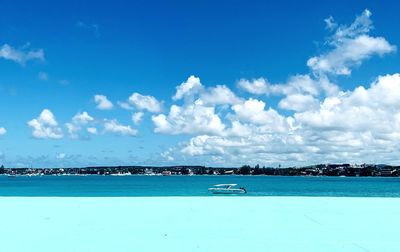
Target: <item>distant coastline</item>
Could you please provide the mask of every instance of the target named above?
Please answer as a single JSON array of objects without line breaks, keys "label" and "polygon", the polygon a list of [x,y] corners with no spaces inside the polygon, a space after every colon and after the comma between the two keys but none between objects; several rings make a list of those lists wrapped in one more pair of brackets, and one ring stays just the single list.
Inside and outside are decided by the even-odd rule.
[{"label": "distant coastline", "polygon": [[223,168],[200,166],[104,166],[73,168],[6,168],[3,166],[0,167],[0,175],[13,176],[46,176],[51,175],[55,176],[68,175],[94,175],[117,176],[142,175],[155,176],[184,175],[240,175],[255,176],[259,175],[280,176],[338,176],[361,177],[398,177],[400,174],[400,166],[365,164],[360,165],[342,164],[319,164],[302,167],[290,167],[284,168],[262,167],[258,165],[254,167],[247,165],[240,167],[227,167]]}]

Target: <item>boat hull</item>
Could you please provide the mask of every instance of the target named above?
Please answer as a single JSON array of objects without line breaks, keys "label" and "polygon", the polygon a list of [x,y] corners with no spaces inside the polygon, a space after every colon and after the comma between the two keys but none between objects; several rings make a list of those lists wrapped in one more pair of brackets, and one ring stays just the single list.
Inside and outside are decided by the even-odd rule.
[{"label": "boat hull", "polygon": [[211,188],[207,190],[210,190],[208,191],[214,194],[245,194],[246,192],[245,190],[241,189],[223,189]]}]

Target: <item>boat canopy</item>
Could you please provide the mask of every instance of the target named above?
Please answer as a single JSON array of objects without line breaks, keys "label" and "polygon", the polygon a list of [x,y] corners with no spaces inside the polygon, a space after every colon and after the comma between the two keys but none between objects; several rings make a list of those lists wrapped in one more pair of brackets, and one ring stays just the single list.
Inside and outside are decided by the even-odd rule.
[{"label": "boat canopy", "polygon": [[238,185],[236,184],[218,184],[213,186],[218,187],[226,187],[231,186],[232,187]]}]

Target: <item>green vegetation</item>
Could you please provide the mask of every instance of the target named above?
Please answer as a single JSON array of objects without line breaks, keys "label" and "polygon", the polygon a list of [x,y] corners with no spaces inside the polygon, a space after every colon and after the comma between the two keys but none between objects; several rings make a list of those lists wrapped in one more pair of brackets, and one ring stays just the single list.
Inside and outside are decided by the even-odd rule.
[{"label": "green vegetation", "polygon": [[167,166],[163,167],[149,166],[114,166],[75,168],[8,168],[0,167],[0,174],[7,175],[160,175],[164,171],[169,171],[173,175],[251,175],[255,176],[259,175],[280,176],[386,176],[397,177],[400,173],[400,166],[379,165],[367,164],[360,165],[340,164],[321,164],[304,167],[289,167],[285,168],[261,167],[257,164],[256,166],[244,165],[239,168],[230,167],[221,168],[201,166]]}]

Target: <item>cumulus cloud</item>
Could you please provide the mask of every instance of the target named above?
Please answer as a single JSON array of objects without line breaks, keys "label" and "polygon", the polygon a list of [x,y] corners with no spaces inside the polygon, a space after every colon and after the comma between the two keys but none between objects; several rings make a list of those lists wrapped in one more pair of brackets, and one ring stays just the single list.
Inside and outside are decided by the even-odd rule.
[{"label": "cumulus cloud", "polygon": [[237,104],[232,106],[232,110],[236,113],[236,118],[242,121],[262,126],[264,131],[275,132],[284,131],[287,127],[284,117],[280,115],[277,111],[271,108],[265,111],[265,106],[266,104],[262,101],[250,98],[242,104]]},{"label": "cumulus cloud", "polygon": [[382,130],[392,133],[397,133],[399,124],[398,119],[400,115],[400,74],[380,76],[371,86],[367,89],[362,86],[357,87],[354,91],[343,92],[336,96],[326,98],[317,110],[306,111],[302,113],[295,114],[295,118],[302,124],[317,129],[332,130],[342,130],[347,132],[352,131],[359,132],[367,130],[371,131],[375,135],[380,132],[383,134]]},{"label": "cumulus cloud", "polygon": [[[94,118],[91,116],[85,111],[84,112],[78,113],[74,115],[71,121],[71,122],[65,124],[66,127],[68,131],[69,136],[74,139],[76,139],[80,138],[80,134],[83,127],[93,121],[94,121]],[[87,131],[90,133],[91,133],[88,129]]]},{"label": "cumulus cloud", "polygon": [[211,87],[206,89],[200,94],[199,98],[196,102],[200,104],[209,105],[213,106],[214,105],[235,104],[240,103],[242,100],[235,95],[227,86],[223,85],[218,85],[215,87]]},{"label": "cumulus cloud", "polygon": [[170,154],[173,150],[171,147],[170,149],[161,153],[160,152],[161,157],[162,157],[166,160],[172,162],[170,161],[174,161],[174,159]]},{"label": "cumulus cloud", "polygon": [[93,127],[90,127],[86,128],[87,132],[91,134],[96,135],[98,133],[97,128]]},{"label": "cumulus cloud", "polygon": [[183,99],[185,103],[190,103],[195,102],[196,104],[209,106],[222,105],[227,105],[234,104],[238,103],[242,101],[236,94],[225,85],[218,85],[211,87],[206,88],[201,82],[199,77],[196,77],[192,75],[187,80],[176,87],[176,94],[172,97],[175,101]]},{"label": "cumulus cloud", "polygon": [[43,49],[32,50],[28,50],[29,44],[23,47],[18,49],[11,46],[7,44],[4,44],[4,45],[0,47],[0,58],[13,61],[22,65],[24,65],[29,61],[36,60],[41,61],[45,61],[45,57]]},{"label": "cumulus cloud", "polygon": [[154,130],[156,133],[175,134],[196,134],[201,133],[218,134],[222,134],[225,127],[220,118],[215,112],[215,108],[194,104],[195,105],[182,106],[172,105],[168,115],[161,114],[152,116],[152,120],[155,126]]},{"label": "cumulus cloud", "polygon": [[200,81],[200,78],[196,77],[192,75],[192,76],[189,77],[186,82],[181,83],[180,85],[176,87],[176,92],[174,96],[173,95],[173,100],[179,100],[185,97],[189,97],[193,95],[203,88],[203,86]]},{"label": "cumulus cloud", "polygon": [[[181,143],[175,148],[169,149],[161,155],[171,160],[202,160],[211,164],[234,164],[239,165],[248,162],[268,164],[305,164],[323,162],[399,162],[400,144],[400,74],[380,76],[368,87],[360,86],[352,90],[342,91],[339,86],[331,82],[330,77],[334,75],[350,75],[352,69],[361,65],[363,61],[375,55],[382,56],[397,49],[384,38],[370,35],[372,28],[371,13],[367,9],[349,26],[337,24],[332,17],[325,19],[326,28],[334,33],[327,42],[331,49],[308,60],[307,64],[311,70],[312,74],[299,74],[290,76],[286,82],[274,84],[269,82],[264,78],[238,80],[237,87],[253,95],[278,96],[278,107],[283,110],[290,110],[287,114],[268,106],[264,101],[250,97],[245,100],[228,91],[224,93],[224,86],[204,87],[198,77],[191,76],[187,81],[178,86],[173,100],[185,100],[182,106],[172,105],[168,115],[161,114],[152,117],[156,132],[168,134],[193,134],[189,141]],[[228,109],[215,112],[220,104],[229,105]],[[210,124],[210,118],[217,119]]]},{"label": "cumulus cloud", "polygon": [[325,19],[324,20],[325,24],[326,22],[326,29],[331,30],[331,31],[337,27],[339,25],[333,20],[335,19],[331,16],[329,17]]},{"label": "cumulus cloud", "polygon": [[87,123],[92,121],[95,119],[89,115],[86,111],[85,111],[81,113],[77,113],[72,119],[73,122],[77,124],[87,124]]},{"label": "cumulus cloud", "polygon": [[[182,154],[191,156],[212,155],[222,157],[229,154],[225,149],[236,148],[232,157],[239,153],[239,148],[245,147],[259,153],[271,151],[272,146],[266,148],[260,140],[267,141],[271,144],[281,144],[298,143],[302,140],[301,136],[291,134],[298,127],[293,117],[285,117],[272,107],[266,108],[266,102],[252,98],[245,100],[239,97],[223,84],[212,87],[206,87],[201,84],[200,78],[191,76],[188,80],[177,87],[176,100],[183,99],[185,103],[181,106],[172,105],[168,114],[162,114],[151,116],[154,124],[156,133],[171,134],[183,134],[196,135],[180,150]],[[336,86],[324,78],[315,79],[308,75],[294,75],[285,84],[270,84],[264,79],[255,79],[251,81],[243,80],[239,81],[238,87],[255,94],[260,94],[286,96],[279,104],[280,108],[299,112],[317,108],[319,104],[318,97],[322,91],[327,94],[335,94],[339,91]],[[215,112],[220,105],[231,107],[220,111],[221,115]],[[257,140],[257,146],[251,149],[252,142]],[[168,151],[168,156],[172,158],[172,151]],[[299,151],[299,146],[294,151]],[[223,146],[218,146],[219,142]]]},{"label": "cumulus cloud", "polygon": [[301,94],[310,95],[315,97],[320,95],[322,91],[327,94],[330,95],[337,93],[339,89],[336,85],[332,83],[324,76],[318,76],[316,79],[307,74],[298,74],[296,75],[290,76],[286,83],[278,84],[273,84],[269,83],[266,79],[262,78],[250,80],[242,79],[238,82],[238,87],[243,89],[249,93],[259,95],[263,94],[272,95],[286,95]]},{"label": "cumulus cloud", "polygon": [[134,124],[136,125],[140,124],[141,120],[142,121],[144,113],[142,112],[137,112],[132,114],[132,118],[131,118]]},{"label": "cumulus cloud", "polygon": [[[250,79],[242,79],[237,82],[237,87],[247,92],[246,97],[240,97],[226,85],[204,86],[199,77],[193,75],[176,87],[176,92],[172,97],[173,102],[167,112],[162,112],[162,103],[152,96],[133,93],[127,101],[117,103],[121,107],[133,111],[131,115],[132,125],[139,125],[147,111],[153,113],[151,117],[155,133],[175,135],[189,135],[189,139],[163,151],[160,155],[168,162],[189,162],[194,160],[213,165],[239,165],[248,163],[297,165],[324,162],[399,162],[400,144],[400,74],[395,74],[380,76],[369,85],[360,86],[352,90],[341,90],[339,85],[331,81],[338,75],[350,75],[351,71],[373,56],[382,56],[397,49],[384,38],[370,35],[372,28],[371,13],[366,9],[351,25],[340,25],[331,16],[325,20],[327,30],[333,33],[325,43],[329,48],[321,54],[309,59],[307,63],[310,69],[308,73],[289,76],[287,80],[277,83],[270,83],[266,78]],[[45,138],[61,138],[62,134],[53,115],[45,109],[40,116],[28,123],[36,137]],[[94,118],[86,112],[76,114],[66,126],[71,136],[82,134],[98,134]],[[120,124],[116,119],[110,120],[105,119],[103,123],[104,130],[99,133],[110,133],[119,135],[136,136],[138,132],[133,126]],[[104,95],[96,95],[95,100],[99,109],[110,109],[114,106]]]},{"label": "cumulus cloud", "polygon": [[362,35],[358,37],[342,43],[342,45],[327,53],[322,55],[310,58],[307,62],[307,64],[314,72],[321,73],[327,73],[339,75],[350,75],[352,67],[361,65],[362,61],[376,54],[380,56],[394,51],[395,47],[391,45],[382,37],[374,38],[366,35]]},{"label": "cumulus cloud", "polygon": [[271,93],[276,94],[292,95],[293,94],[308,94],[314,96],[318,96],[321,88],[319,84],[319,80],[316,80],[312,78],[308,75],[294,75],[296,76],[291,76],[286,84],[280,85],[272,85],[270,89],[271,89]]},{"label": "cumulus cloud", "polygon": [[318,106],[319,102],[320,101],[311,95],[297,94],[292,94],[287,96],[279,102],[278,106],[283,109],[297,111],[301,111],[312,110]]},{"label": "cumulus cloud", "polygon": [[340,88],[329,80],[328,76],[335,75],[350,75],[353,68],[361,65],[363,61],[375,55],[381,56],[395,51],[396,47],[392,45],[383,37],[374,37],[369,34],[372,29],[371,12],[366,9],[362,14],[356,18],[352,24],[348,25],[338,25],[332,17],[325,19],[327,29],[334,33],[327,41],[330,49],[318,56],[310,58],[307,63],[313,74],[300,74],[289,77],[287,83],[272,84],[263,78],[250,80],[242,79],[238,82],[238,87],[246,91],[251,94],[259,95],[264,94],[270,96],[284,96],[278,103],[279,108],[296,112],[311,111],[318,107],[321,99],[329,97],[335,96],[340,92]]},{"label": "cumulus cloud", "polygon": [[8,132],[7,131],[4,127],[0,127],[0,136],[4,135]]},{"label": "cumulus cloud", "polygon": [[94,96],[94,100],[97,104],[96,108],[100,110],[109,110],[113,108],[113,105],[111,101],[110,102],[106,96],[97,94],[97,95]]},{"label": "cumulus cloud", "polygon": [[133,108],[129,103],[130,102],[123,102],[119,101],[118,104],[122,109],[129,110],[134,110],[134,106]]},{"label": "cumulus cloud", "polygon": [[[371,14],[370,10],[365,10],[362,15],[357,17],[353,23],[349,26],[342,25],[337,28],[333,36],[327,41],[333,48],[329,51],[323,54],[311,58],[307,61],[307,65],[311,68],[314,73],[319,74],[350,75],[352,68],[361,65],[362,61],[370,58],[375,55],[383,56],[385,54],[390,53],[396,50],[395,46],[390,44],[384,37],[373,37],[368,34],[372,28],[372,22],[370,18]],[[333,25],[333,18],[326,20],[325,21],[330,28],[336,27],[338,25]]]},{"label": "cumulus cloud", "polygon": [[72,123],[66,123],[65,126],[67,129],[68,133],[71,138],[76,139],[78,138],[78,132],[80,131],[81,127]]},{"label": "cumulus cloud", "polygon": [[[353,68],[360,66],[362,62],[376,55],[381,56],[395,51],[396,47],[383,38],[370,35],[372,28],[371,13],[366,9],[351,25],[339,25],[331,16],[325,20],[327,30],[333,33],[325,43],[330,47],[327,51],[308,60],[307,64],[311,71],[307,74],[298,74],[290,76],[287,81],[280,83],[271,83],[265,78],[239,80],[237,86],[251,95],[275,96],[278,101],[278,108],[268,107],[265,101],[251,97],[244,99],[238,96],[224,85],[209,87],[203,86],[199,77],[191,76],[177,87],[173,100],[178,101],[183,100],[183,105],[172,105],[168,114],[160,114],[152,117],[156,132],[166,134],[192,134],[191,139],[163,152],[162,156],[171,160],[200,160],[214,164],[234,164],[239,165],[247,162],[269,164],[306,164],[322,162],[378,162],[388,162],[399,161],[400,147],[400,74],[395,74],[378,77],[369,87],[360,86],[352,90],[342,91],[339,86],[331,81],[331,76],[342,75],[350,75]],[[219,109],[222,104],[225,109]]]},{"label": "cumulus cloud", "polygon": [[155,97],[146,95],[142,95],[138,93],[135,92],[130,96],[128,100],[130,104],[134,106],[136,109],[141,110],[146,110],[150,112],[155,113],[160,112],[161,110],[162,105],[161,104]]},{"label": "cumulus cloud", "polygon": [[[249,160],[255,163],[276,164],[283,162],[291,164],[326,162],[398,162],[400,135],[400,74],[381,76],[367,88],[360,86],[351,91],[341,92],[336,95],[325,98],[320,104],[306,111],[295,112],[293,116],[286,116],[280,115],[276,112],[268,113],[263,102],[251,98],[241,105],[231,106],[238,116],[234,118],[246,124],[239,123],[239,132],[247,132],[243,135],[227,134],[216,135],[204,134],[192,137],[181,149],[180,154],[194,157],[199,156],[221,157],[224,162],[240,164],[245,160]],[[226,133],[232,131],[233,127],[225,129]]]},{"label": "cumulus cloud", "polygon": [[120,124],[117,120],[113,119],[114,120],[105,120],[104,125],[105,132],[107,132],[121,135],[136,136],[138,132],[136,129],[131,128],[131,126],[128,126]]},{"label": "cumulus cloud", "polygon": [[157,133],[172,134],[200,134],[204,133],[211,134],[224,134],[225,126],[218,114],[216,112],[216,107],[241,103],[242,99],[238,97],[225,85],[219,85],[207,88],[203,86],[199,78],[192,75],[187,80],[176,87],[176,94],[172,97],[175,101],[183,99],[183,105],[181,106],[175,104],[171,106],[168,114],[158,114],[151,117],[155,127],[154,131]]},{"label": "cumulus cloud", "polygon": [[67,156],[66,155],[65,153],[57,153],[56,155],[56,159],[60,159],[58,160],[63,159]]},{"label": "cumulus cloud", "polygon": [[189,142],[181,149],[181,153],[191,156],[200,156],[221,157],[227,163],[232,163],[241,164],[244,162],[254,162],[268,164],[285,160],[289,160],[299,153],[305,153],[310,152],[301,149],[302,139],[295,135],[291,134],[264,134],[258,132],[245,137],[232,137],[216,136],[202,135],[191,138]]},{"label": "cumulus cloud", "polygon": [[37,118],[31,120],[27,123],[29,127],[31,127],[32,131],[32,135],[34,138],[45,139],[59,139],[63,137],[63,135],[62,131],[58,126],[58,124],[52,112],[48,109],[44,109]]},{"label": "cumulus cloud", "polygon": [[262,78],[258,78],[258,79],[249,80],[245,79],[240,79],[238,82],[238,87],[252,94],[260,95],[269,93],[269,88],[268,88],[270,85],[268,81],[266,79]]}]

